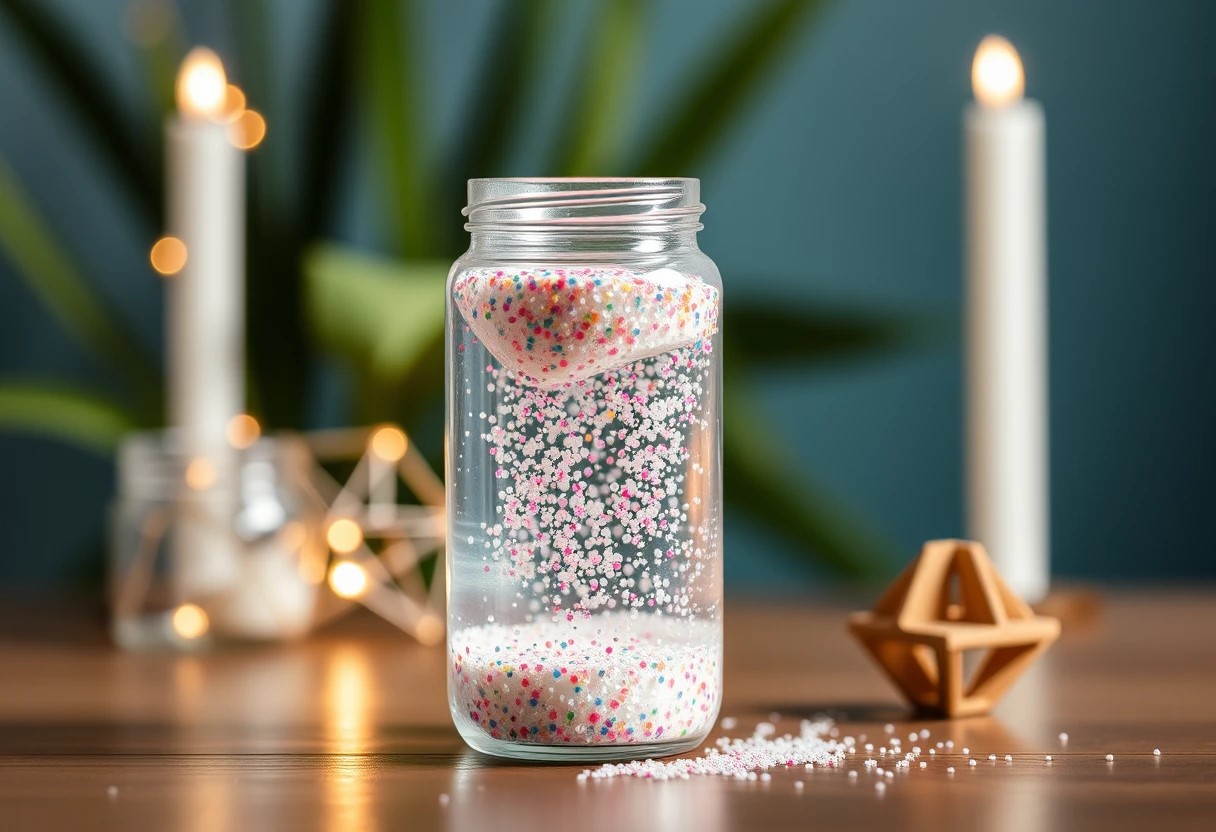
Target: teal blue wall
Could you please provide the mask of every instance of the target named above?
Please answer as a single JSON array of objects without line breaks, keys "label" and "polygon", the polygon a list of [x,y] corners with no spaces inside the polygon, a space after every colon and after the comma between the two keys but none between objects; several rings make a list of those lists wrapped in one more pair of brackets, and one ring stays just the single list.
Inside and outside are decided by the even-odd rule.
[{"label": "teal blue wall", "polygon": [[[1028,94],[1042,101],[1048,121],[1053,545],[1059,574],[1095,579],[1150,580],[1216,576],[1207,538],[1216,485],[1209,425],[1216,419],[1213,236],[1216,201],[1216,62],[1211,56],[1216,4],[1202,0],[916,0],[844,0],[805,39],[768,90],[750,104],[749,117],[702,170],[671,173],[701,176],[708,211],[702,246],[718,260],[732,296],[800,296],[933,316],[942,321],[942,343],[902,356],[869,360],[814,374],[776,370],[762,378],[763,404],[800,462],[909,556],[925,538],[961,534],[959,126],[974,46],[987,31],[1002,32],[1017,45],[1025,60]],[[0,20],[0,150],[22,176],[66,243],[98,267],[91,275],[151,346],[160,343],[156,284],[137,264],[145,235],[34,71],[27,54]],[[0,434],[0,519],[4,532],[0,580],[11,585],[64,584],[98,575],[103,514],[112,475],[108,462],[46,441]],[[670,85],[686,74],[750,3],[726,0],[663,0],[655,3],[642,91],[627,129],[643,136]],[[97,381],[96,367],[71,344],[0,261],[0,375],[41,373]],[[461,52],[480,46],[486,2],[429,3],[429,63],[436,83],[435,125],[442,137],[471,78]],[[734,587],[816,579],[804,560],[733,517],[728,529],[728,573]],[[135,109],[137,67],[122,51],[119,0],[54,0],[96,47]],[[293,66],[316,3],[279,2],[281,61]],[[222,3],[185,2],[187,20],[195,39],[222,47]],[[539,150],[523,144],[507,174],[536,170]],[[369,219],[351,207],[340,233],[358,242]],[[351,183],[351,206],[359,204],[367,171]],[[284,129],[293,113],[286,107],[270,130]],[[532,115],[542,122],[551,115],[542,103]]]}]

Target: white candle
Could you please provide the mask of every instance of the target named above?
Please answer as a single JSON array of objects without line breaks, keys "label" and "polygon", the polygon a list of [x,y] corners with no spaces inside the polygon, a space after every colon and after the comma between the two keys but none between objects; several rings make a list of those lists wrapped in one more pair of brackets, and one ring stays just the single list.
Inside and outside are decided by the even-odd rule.
[{"label": "white candle", "polygon": [[1023,74],[1020,58],[1006,39],[990,36],[979,45],[973,65],[973,87],[977,101],[965,113],[965,142],[967,337],[967,480],[969,536],[984,543],[1011,589],[1029,601],[1039,601],[1048,591],[1049,567],[1045,289],[1045,203],[1044,116],[1038,103],[1023,99]]},{"label": "white candle", "polygon": [[167,283],[168,416],[177,433],[180,451],[190,461],[186,478],[189,490],[175,532],[175,550],[180,592],[190,600],[227,588],[237,577],[237,559],[228,527],[236,497],[232,481],[237,458],[226,437],[229,421],[244,410],[244,166],[241,152],[229,142],[228,125],[220,121],[227,99],[227,79],[218,57],[208,49],[192,49],[179,71],[177,87],[178,112],[166,124],[167,223],[169,232],[185,244],[185,267]]},{"label": "white candle", "polygon": [[227,83],[222,65],[211,51],[197,48],[187,56],[178,78],[178,112],[167,124],[167,218],[170,232],[184,242],[188,256],[184,268],[168,285],[169,412],[171,423],[179,429],[185,451],[194,457],[225,453],[228,422],[244,410],[244,164],[241,152],[229,141],[229,126],[219,120],[227,98]]}]

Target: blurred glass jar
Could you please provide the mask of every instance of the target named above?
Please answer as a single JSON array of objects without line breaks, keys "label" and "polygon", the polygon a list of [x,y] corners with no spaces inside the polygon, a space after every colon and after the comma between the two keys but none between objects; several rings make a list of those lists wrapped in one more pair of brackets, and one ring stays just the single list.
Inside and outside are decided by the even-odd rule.
[{"label": "blurred glass jar", "polygon": [[131,649],[162,646],[193,650],[223,640],[279,640],[299,637],[311,629],[320,584],[325,578],[327,556],[322,529],[325,508],[310,485],[311,457],[304,442],[294,437],[261,438],[246,449],[235,449],[218,459],[187,459],[179,452],[174,431],[134,434],[123,443],[118,456],[118,494],[112,515],[109,591],[112,636],[119,645]]},{"label": "blurred glass jar", "polygon": [[448,282],[447,353],[450,709],[459,732],[474,749],[499,756],[541,759],[606,759],[677,753],[699,745],[715,721],[721,693],[720,275],[696,243],[703,207],[696,179],[483,179],[469,182],[470,249],[453,265]]}]

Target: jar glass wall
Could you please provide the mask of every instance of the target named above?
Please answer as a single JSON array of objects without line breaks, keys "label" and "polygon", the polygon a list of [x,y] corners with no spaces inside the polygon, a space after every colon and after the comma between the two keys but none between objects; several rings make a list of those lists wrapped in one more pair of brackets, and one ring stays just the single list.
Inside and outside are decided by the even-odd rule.
[{"label": "jar glass wall", "polygon": [[453,265],[448,284],[447,342],[450,706],[456,725],[470,746],[493,755],[542,759],[606,759],[674,753],[699,745],[716,718],[721,692],[720,276],[713,262],[698,249],[699,184],[691,179],[568,180],[471,180],[468,209],[471,249]]}]

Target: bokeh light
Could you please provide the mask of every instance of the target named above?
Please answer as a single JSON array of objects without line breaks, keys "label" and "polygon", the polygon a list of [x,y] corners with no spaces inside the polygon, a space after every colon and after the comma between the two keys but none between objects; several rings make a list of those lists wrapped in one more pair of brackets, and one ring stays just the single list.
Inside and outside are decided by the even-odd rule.
[{"label": "bokeh light", "polygon": [[340,597],[349,599],[358,597],[365,592],[368,584],[368,577],[363,567],[358,564],[348,561],[343,561],[335,565],[331,570],[329,576],[329,584],[334,593]]},{"label": "bokeh light", "polygon": [[188,259],[188,250],[183,240],[173,236],[163,236],[156,241],[150,251],[149,258],[153,269],[161,275],[170,276],[177,274],[185,267]]},{"label": "bokeh light", "polygon": [[386,425],[375,430],[371,437],[369,445],[371,452],[383,460],[394,462],[399,461],[405,454],[408,449],[408,439],[402,430],[393,425]]},{"label": "bokeh light", "polygon": [[186,603],[176,608],[172,615],[171,621],[174,632],[183,639],[194,640],[204,635],[209,630],[209,619],[205,611],[196,604]]},{"label": "bokeh light", "polygon": [[226,430],[227,442],[236,449],[246,449],[252,446],[260,437],[261,429],[259,422],[251,415],[242,413],[235,416],[229,421]]},{"label": "bokeh light", "polygon": [[331,523],[327,530],[326,539],[331,549],[340,554],[348,554],[356,550],[363,542],[363,532],[356,522],[348,518],[339,518]]},{"label": "bokeh light", "polygon": [[189,462],[185,472],[185,480],[188,487],[196,491],[203,491],[211,487],[216,482],[216,472],[215,467],[211,461],[204,457],[196,457]]},{"label": "bokeh light", "polygon": [[236,147],[243,150],[252,150],[260,144],[266,135],[266,122],[262,115],[255,110],[246,109],[232,123],[229,128],[229,140]]}]

